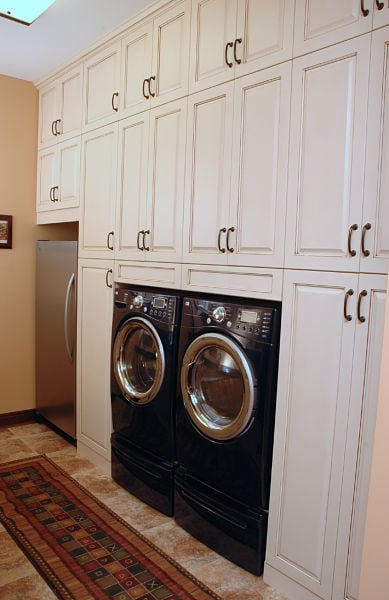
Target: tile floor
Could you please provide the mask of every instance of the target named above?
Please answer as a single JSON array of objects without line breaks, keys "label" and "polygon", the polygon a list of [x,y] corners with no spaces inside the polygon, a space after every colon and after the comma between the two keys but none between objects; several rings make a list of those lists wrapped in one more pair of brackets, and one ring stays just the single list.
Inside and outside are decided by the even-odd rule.
[{"label": "tile floor", "polygon": [[[44,425],[35,423],[0,428],[0,463],[26,458],[38,454],[46,454],[63,469],[119,515],[212,589],[224,600],[287,600],[276,591],[268,587],[261,578],[250,574],[231,563],[203,545],[175,524],[174,519],[165,516],[144,504],[117,485],[112,479],[87,460],[78,456],[76,449]],[[55,600],[55,596],[13,541],[0,524],[0,600]]]}]

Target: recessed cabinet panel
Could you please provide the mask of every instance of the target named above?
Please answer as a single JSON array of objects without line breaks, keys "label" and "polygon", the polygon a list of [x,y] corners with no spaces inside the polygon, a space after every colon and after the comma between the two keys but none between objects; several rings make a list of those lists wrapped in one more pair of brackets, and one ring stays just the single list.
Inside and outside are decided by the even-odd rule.
[{"label": "recessed cabinet panel", "polygon": [[58,168],[59,190],[59,195],[60,203],[62,208],[79,206],[80,165],[80,141],[77,137],[73,143],[68,142],[59,146],[58,151]]},{"label": "recessed cabinet panel", "polygon": [[365,16],[361,9],[361,0],[306,0],[296,0],[295,19],[294,56],[298,56],[330,45],[367,32],[372,28],[373,6],[376,0],[364,0],[364,8],[368,11]]},{"label": "recessed cabinet panel", "polygon": [[292,91],[290,161],[288,192],[288,209],[286,247],[286,266],[350,271],[359,271],[360,224],[362,215],[367,96],[370,36],[364,36],[358,39],[295,60]]},{"label": "recessed cabinet panel", "polygon": [[134,114],[147,108],[147,103],[149,92],[147,80],[152,75],[152,40],[153,24],[151,20],[141,26],[133,29],[127,37],[123,39],[122,46],[122,65],[124,90],[123,95],[123,114]]},{"label": "recessed cabinet panel", "polygon": [[60,95],[60,105],[62,106],[61,121],[58,125],[58,130],[60,133],[59,141],[69,138],[80,133],[81,129],[82,101],[82,72],[81,67],[70,72],[63,77],[59,85]]},{"label": "recessed cabinet panel", "polygon": [[53,124],[58,117],[57,98],[57,86],[56,82],[41,90],[39,97],[39,145],[42,146],[56,143],[57,139],[54,135]]},{"label": "recessed cabinet panel", "polygon": [[222,230],[228,228],[228,205],[226,201],[229,195],[232,133],[233,84],[231,83],[189,97],[188,108],[187,158],[186,163],[185,197],[186,207],[184,221],[184,237],[185,241],[184,262],[213,263],[224,263],[226,259],[225,241]]},{"label": "recessed cabinet panel", "polygon": [[50,149],[40,151],[38,158],[38,176],[37,199],[37,211],[53,210],[55,203],[52,192],[53,188],[56,184],[58,155],[56,148],[48,148]]},{"label": "recessed cabinet panel", "polygon": [[389,26],[373,33],[370,74],[370,84],[368,114],[368,122],[364,203],[362,227],[361,271],[387,274],[389,265],[389,109]]}]

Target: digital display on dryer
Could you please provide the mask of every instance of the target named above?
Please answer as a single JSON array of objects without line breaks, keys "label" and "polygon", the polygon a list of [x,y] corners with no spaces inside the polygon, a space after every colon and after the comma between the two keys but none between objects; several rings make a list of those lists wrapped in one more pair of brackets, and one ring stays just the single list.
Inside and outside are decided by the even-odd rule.
[{"label": "digital display on dryer", "polygon": [[152,304],[153,308],[162,309],[164,309],[166,306],[166,299],[162,297],[154,297],[152,301]]},{"label": "digital display on dryer", "polygon": [[255,311],[242,310],[241,313],[240,317],[240,321],[243,323],[247,323],[254,324],[258,321],[257,320],[258,313]]}]

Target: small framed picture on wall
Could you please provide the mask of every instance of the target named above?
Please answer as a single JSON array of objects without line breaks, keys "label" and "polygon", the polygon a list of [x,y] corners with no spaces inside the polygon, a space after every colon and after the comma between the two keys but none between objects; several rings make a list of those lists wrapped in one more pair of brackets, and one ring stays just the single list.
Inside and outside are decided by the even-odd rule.
[{"label": "small framed picture on wall", "polygon": [[12,216],[8,215],[0,215],[0,249],[12,249]]}]

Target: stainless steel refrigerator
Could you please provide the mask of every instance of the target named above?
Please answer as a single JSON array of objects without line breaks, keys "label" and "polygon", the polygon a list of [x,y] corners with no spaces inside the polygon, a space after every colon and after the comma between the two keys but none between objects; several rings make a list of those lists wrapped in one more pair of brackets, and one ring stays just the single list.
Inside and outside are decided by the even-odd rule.
[{"label": "stainless steel refrigerator", "polygon": [[36,402],[37,416],[45,419],[74,439],[76,438],[76,299],[77,257],[77,241],[38,241],[36,251]]}]

